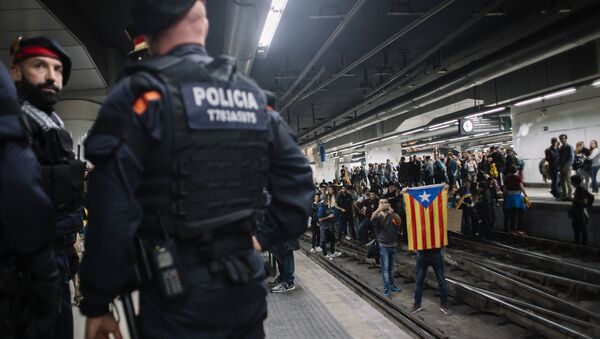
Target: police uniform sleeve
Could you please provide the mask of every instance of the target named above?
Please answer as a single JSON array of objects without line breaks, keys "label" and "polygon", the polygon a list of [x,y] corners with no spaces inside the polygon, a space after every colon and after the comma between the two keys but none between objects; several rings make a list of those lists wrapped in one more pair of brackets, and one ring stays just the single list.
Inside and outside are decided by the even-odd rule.
[{"label": "police uniform sleeve", "polygon": [[[80,275],[83,298],[80,309],[85,316],[97,316],[108,312],[108,305],[135,280],[133,247],[134,237],[142,218],[142,210],[135,198],[134,194],[142,179],[144,168],[143,156],[140,144],[160,138],[160,130],[157,126],[157,116],[161,105],[158,94],[151,100],[143,101],[140,105],[138,99],[141,92],[130,78],[126,78],[117,84],[107,98],[101,109],[98,117],[86,142],[86,158],[94,164],[94,170],[89,174],[88,193],[88,202],[89,218],[86,236],[86,248],[81,267]],[[158,89],[160,84],[154,83]]]},{"label": "police uniform sleeve", "polygon": [[263,248],[268,248],[277,243],[299,237],[306,229],[313,193],[312,172],[307,160],[302,153],[288,126],[277,112],[271,111],[269,129],[270,136],[268,180],[268,189],[271,196],[271,203],[265,211],[264,223],[259,226],[256,237]]}]

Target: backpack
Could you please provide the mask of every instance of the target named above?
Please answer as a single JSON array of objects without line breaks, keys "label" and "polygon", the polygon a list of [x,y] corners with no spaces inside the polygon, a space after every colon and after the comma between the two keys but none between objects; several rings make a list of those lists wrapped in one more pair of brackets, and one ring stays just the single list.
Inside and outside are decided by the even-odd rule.
[{"label": "backpack", "polygon": [[493,164],[490,164],[490,169],[489,173],[491,177],[497,178],[499,177],[499,173],[495,163],[491,163]]}]

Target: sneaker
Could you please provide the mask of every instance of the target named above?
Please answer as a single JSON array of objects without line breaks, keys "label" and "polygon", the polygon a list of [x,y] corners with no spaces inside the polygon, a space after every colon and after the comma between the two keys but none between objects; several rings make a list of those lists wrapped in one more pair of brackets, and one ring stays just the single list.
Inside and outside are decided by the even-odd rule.
[{"label": "sneaker", "polygon": [[401,290],[402,289],[397,286],[393,284],[392,284],[390,288],[391,291],[394,292],[400,292]]},{"label": "sneaker", "polygon": [[391,293],[390,289],[386,288],[384,288],[384,293],[383,291],[384,296],[388,297],[392,294]]},{"label": "sneaker", "polygon": [[322,252],[322,248],[319,246],[318,247],[317,246],[315,250],[317,251],[315,252]]},{"label": "sneaker", "polygon": [[295,285],[293,282],[289,283],[284,282],[276,286],[271,289],[271,292],[276,293],[282,293],[294,290],[295,289]]},{"label": "sneaker", "polygon": [[333,260],[333,257],[329,254],[327,254],[326,256],[325,254],[325,258],[331,261]]},{"label": "sneaker", "polygon": [[350,236],[346,236],[345,239],[349,241],[352,239]]},{"label": "sneaker", "polygon": [[412,308],[411,309],[411,313],[414,314],[415,314],[421,311],[422,310],[422,306],[421,305],[413,304]]},{"label": "sneaker", "polygon": [[447,305],[443,305],[440,307],[440,311],[446,315],[452,315],[452,311],[449,309]]},{"label": "sneaker", "polygon": [[316,249],[315,248],[311,248],[310,251],[310,253],[314,253],[312,254],[316,253]]},{"label": "sneaker", "polygon": [[278,285],[282,283],[280,276],[277,276],[275,279],[267,283],[272,287]]},{"label": "sneaker", "polygon": [[334,258],[338,257],[342,255],[342,253],[338,251],[335,252],[330,254],[331,257]]}]

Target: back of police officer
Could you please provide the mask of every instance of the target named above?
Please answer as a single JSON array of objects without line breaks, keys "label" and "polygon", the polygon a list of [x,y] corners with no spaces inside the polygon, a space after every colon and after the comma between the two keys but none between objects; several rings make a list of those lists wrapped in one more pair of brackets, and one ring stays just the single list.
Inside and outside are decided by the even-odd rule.
[{"label": "back of police officer", "polygon": [[14,86],[4,66],[0,63],[0,329],[2,338],[48,338],[52,330],[57,313],[59,298],[59,277],[52,251],[49,245],[54,238],[53,210],[51,202],[42,188],[40,167],[29,145],[19,112],[20,110]]},{"label": "back of police officer", "polygon": [[[309,165],[280,115],[268,109],[264,93],[252,80],[237,72],[231,60],[209,57],[203,47],[208,28],[204,2],[195,0],[143,0],[134,5],[133,18],[141,32],[149,37],[151,53],[156,56],[131,67],[128,76],[117,84],[105,102],[86,144],[86,157],[96,165],[89,182],[89,202],[90,216],[81,275],[83,297],[81,312],[88,317],[86,335],[90,338],[119,330],[107,306],[111,301],[141,278],[139,325],[143,338],[262,338],[264,334],[262,323],[266,316],[264,263],[258,251],[298,236],[305,230],[312,193],[312,175]],[[265,209],[264,189],[271,198],[269,207]],[[137,258],[138,270],[131,268]]]}]

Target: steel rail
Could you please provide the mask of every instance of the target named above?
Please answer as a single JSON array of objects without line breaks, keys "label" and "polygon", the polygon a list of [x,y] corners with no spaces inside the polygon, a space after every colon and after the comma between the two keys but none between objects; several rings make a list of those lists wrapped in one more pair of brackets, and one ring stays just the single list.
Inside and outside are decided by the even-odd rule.
[{"label": "steel rail", "polygon": [[496,254],[511,259],[517,260],[535,265],[542,266],[554,272],[567,275],[574,279],[580,280],[586,282],[596,284],[600,283],[600,270],[595,268],[577,263],[564,259],[537,253],[533,253],[529,251],[499,243],[483,242],[479,242],[465,239],[453,232],[449,232],[449,239],[451,244],[462,243],[462,245],[472,250]]},{"label": "steel rail", "polygon": [[433,327],[419,318],[412,316],[407,311],[396,305],[383,296],[377,291],[372,288],[333,263],[319,256],[312,255],[305,248],[301,247],[303,252],[310,258],[322,266],[326,270],[358,293],[379,309],[383,311],[397,322],[403,325],[421,338],[433,339],[436,338],[447,338],[449,337],[438,329]]}]

